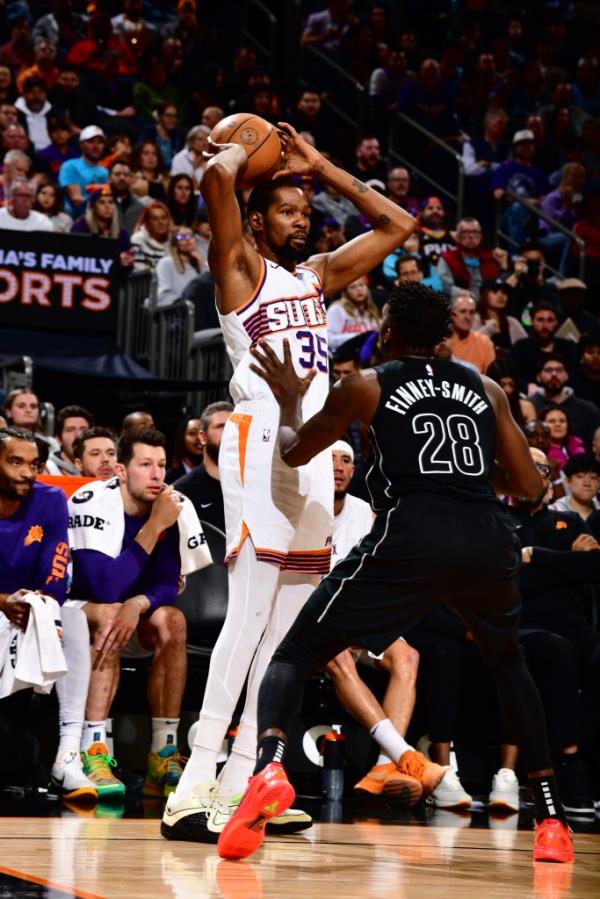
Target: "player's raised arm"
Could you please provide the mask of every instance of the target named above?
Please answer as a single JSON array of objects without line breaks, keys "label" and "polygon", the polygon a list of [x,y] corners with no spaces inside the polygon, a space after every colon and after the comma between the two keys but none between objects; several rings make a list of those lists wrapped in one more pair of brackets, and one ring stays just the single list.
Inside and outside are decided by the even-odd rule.
[{"label": "player's raised arm", "polygon": [[393,250],[403,244],[416,227],[416,220],[399,206],[329,161],[300,137],[293,127],[286,123],[280,123],[283,133],[285,168],[294,174],[311,174],[322,182],[333,187],[350,200],[372,225],[372,230],[355,238],[332,252],[311,257],[307,263],[320,274],[325,295],[331,295],[376,266]]},{"label": "player's raised arm", "polygon": [[251,350],[256,362],[250,368],[268,383],[280,407],[279,441],[281,457],[291,467],[303,465],[342,436],[348,429],[351,423],[357,419],[369,424],[376,410],[381,391],[374,370],[367,370],[343,379],[332,387],[321,410],[303,424],[302,418],[301,401],[315,374],[314,369],[301,379],[296,373],[293,366],[288,340],[284,338],[284,358],[281,362],[275,352],[264,342]]},{"label": "player's raised arm", "polygon": [[512,417],[505,393],[497,384],[487,377],[483,377],[485,391],[495,410],[496,418],[496,459],[498,464],[494,480],[494,485],[498,492],[534,498],[540,495],[543,490],[542,480],[533,462],[525,436]]},{"label": "player's raised arm", "polygon": [[217,287],[217,306],[222,313],[230,312],[237,307],[254,288],[260,272],[260,261],[257,253],[244,238],[240,208],[235,193],[237,179],[247,165],[247,155],[242,146],[235,144],[217,144],[210,142],[210,152],[214,154],[209,161],[201,183],[201,193],[206,203],[211,231],[208,257],[209,265]]}]

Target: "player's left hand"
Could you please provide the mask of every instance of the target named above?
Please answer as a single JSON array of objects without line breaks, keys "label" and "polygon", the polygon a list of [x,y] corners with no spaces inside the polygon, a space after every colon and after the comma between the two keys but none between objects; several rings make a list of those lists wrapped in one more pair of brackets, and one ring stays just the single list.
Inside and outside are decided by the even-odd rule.
[{"label": "player's left hand", "polygon": [[278,402],[282,404],[285,400],[296,399],[303,396],[306,392],[316,374],[316,369],[311,369],[304,378],[300,378],[294,370],[288,338],[283,338],[283,361],[281,361],[271,347],[265,342],[259,341],[258,345],[250,350],[254,358],[258,364],[251,364],[249,368],[267,382]]},{"label": "player's left hand", "polygon": [[275,177],[287,174],[302,175],[313,175],[317,166],[323,165],[324,159],[318,150],[301,137],[293,126],[285,122],[279,122],[278,126],[283,152],[283,167]]},{"label": "player's left hand", "polygon": [[100,634],[94,647],[98,654],[94,662],[94,669],[102,669],[105,657],[112,652],[119,652],[128,642],[139,623],[140,615],[140,610],[134,603],[126,601],[122,606],[115,618]]}]

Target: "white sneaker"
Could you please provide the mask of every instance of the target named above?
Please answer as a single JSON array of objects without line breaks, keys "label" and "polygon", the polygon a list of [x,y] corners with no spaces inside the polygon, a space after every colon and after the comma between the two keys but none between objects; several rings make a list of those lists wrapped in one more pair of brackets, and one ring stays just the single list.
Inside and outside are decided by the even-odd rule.
[{"label": "white sneaker", "polygon": [[440,808],[466,809],[471,807],[472,798],[464,789],[456,772],[451,768],[449,768],[442,779],[432,793],[432,799],[435,805]]},{"label": "white sneaker", "polygon": [[54,786],[58,787],[63,797],[72,800],[96,801],[99,797],[94,783],[84,774],[80,753],[76,748],[65,752],[60,760],[56,760],[51,770],[51,781]]},{"label": "white sneaker", "polygon": [[166,839],[199,842],[207,842],[216,843],[220,831],[216,831],[210,826],[217,793],[218,786],[216,780],[207,780],[195,785],[190,792],[178,797],[176,792],[171,793],[167,800],[161,824],[161,833]]},{"label": "white sneaker", "polygon": [[492,787],[488,801],[488,807],[495,810],[517,812],[519,811],[519,784],[515,774],[511,769],[505,768],[501,768],[494,776],[492,782]]},{"label": "white sneaker", "polygon": [[266,825],[266,832],[276,834],[293,834],[302,831],[311,827],[313,823],[312,817],[304,811],[299,809],[289,808],[283,813],[269,819]]}]

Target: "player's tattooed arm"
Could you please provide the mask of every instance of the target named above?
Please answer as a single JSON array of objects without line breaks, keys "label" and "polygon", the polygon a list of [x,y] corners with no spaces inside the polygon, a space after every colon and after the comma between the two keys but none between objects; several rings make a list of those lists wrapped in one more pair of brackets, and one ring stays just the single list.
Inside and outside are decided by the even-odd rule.
[{"label": "player's tattooed arm", "polygon": [[367,192],[370,189],[367,185],[355,178],[353,178],[352,183],[353,187],[355,187],[358,192],[362,194]]}]

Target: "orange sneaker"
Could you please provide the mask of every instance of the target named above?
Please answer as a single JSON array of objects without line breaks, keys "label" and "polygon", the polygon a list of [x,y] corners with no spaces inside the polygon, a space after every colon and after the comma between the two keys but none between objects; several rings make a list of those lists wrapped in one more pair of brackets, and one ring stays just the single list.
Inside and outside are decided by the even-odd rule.
[{"label": "orange sneaker", "polygon": [[422,786],[423,796],[427,796],[432,793],[435,788],[440,782],[446,773],[447,767],[442,766],[432,762],[421,752],[414,750],[406,750],[402,755],[396,765],[397,768],[400,772],[418,780]]},{"label": "orange sneaker", "polygon": [[410,806],[419,801],[423,791],[420,782],[414,778],[400,772],[394,763],[390,762],[385,764],[375,765],[354,787],[355,791],[375,796],[384,793],[395,797]]},{"label": "orange sneaker", "polygon": [[535,823],[534,861],[544,861],[566,863],[574,860],[574,848],[570,829],[560,821],[554,818],[546,818],[539,824]]},{"label": "orange sneaker", "polygon": [[262,845],[265,835],[265,825],[270,818],[280,814],[290,807],[295,797],[295,792],[288,780],[283,766],[279,763],[271,762],[258,774],[250,778],[246,791],[238,807],[218,837],[218,853],[222,858],[233,859],[245,858],[253,853]]}]

